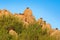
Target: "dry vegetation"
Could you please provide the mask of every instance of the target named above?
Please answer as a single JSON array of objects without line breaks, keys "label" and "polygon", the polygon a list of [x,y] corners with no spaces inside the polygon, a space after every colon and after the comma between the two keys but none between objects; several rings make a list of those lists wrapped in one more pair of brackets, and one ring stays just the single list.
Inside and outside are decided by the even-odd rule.
[{"label": "dry vegetation", "polygon": [[34,24],[30,24],[29,23],[28,28],[24,28],[27,26],[23,25],[23,24],[22,20],[18,21],[17,19],[19,18],[13,16],[13,15],[8,16],[2,15],[0,18],[0,40],[17,40],[15,37],[16,36],[12,36],[10,35],[8,30],[7,29],[7,28],[12,27],[16,30],[13,30],[16,32],[18,36],[18,40],[56,40],[60,40],[59,36],[58,38],[54,37],[50,37],[49,34],[48,34],[46,29],[43,31],[38,23],[34,22]]}]

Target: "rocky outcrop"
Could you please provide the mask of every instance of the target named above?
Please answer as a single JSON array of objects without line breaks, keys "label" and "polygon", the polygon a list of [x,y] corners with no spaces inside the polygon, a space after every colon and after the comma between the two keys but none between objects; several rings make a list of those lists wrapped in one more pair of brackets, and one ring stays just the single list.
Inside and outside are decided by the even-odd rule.
[{"label": "rocky outcrop", "polygon": [[26,8],[23,13],[17,13],[13,14],[7,10],[6,9],[0,10],[0,17],[3,15],[9,16],[12,15],[15,17],[19,18],[18,19],[23,21],[25,26],[26,25],[27,25],[31,23],[31,24],[35,22],[37,22],[40,26],[41,28],[42,26],[42,30],[47,29],[48,31],[47,32],[52,36],[60,33],[60,30],[54,30],[52,29],[50,24],[49,23],[45,23],[47,22],[42,19],[44,18],[41,18],[37,20],[35,20],[35,18],[32,13],[32,10],[28,8]]},{"label": "rocky outcrop", "polygon": [[6,15],[11,15],[12,13],[11,14],[8,10],[4,9],[2,10],[0,10],[0,16],[4,15],[8,16]]},{"label": "rocky outcrop", "polygon": [[27,9],[21,14],[13,14],[16,16],[22,20],[24,21],[22,22],[29,24],[27,23],[32,23],[36,20],[33,19],[35,19],[33,15],[32,16],[32,12],[29,8],[25,8]]},{"label": "rocky outcrop", "polygon": [[14,40],[18,40],[18,34],[12,29],[10,30],[9,31],[10,36],[11,35]]}]

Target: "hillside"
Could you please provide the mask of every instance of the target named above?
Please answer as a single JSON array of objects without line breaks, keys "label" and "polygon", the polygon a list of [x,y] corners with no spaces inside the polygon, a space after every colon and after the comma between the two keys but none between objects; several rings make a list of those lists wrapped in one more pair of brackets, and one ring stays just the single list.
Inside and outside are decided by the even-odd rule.
[{"label": "hillside", "polygon": [[60,38],[60,30],[57,29],[59,28],[53,29],[52,29],[51,25],[44,20],[42,19],[44,18],[38,18],[40,19],[36,20],[32,13],[32,10],[28,8],[26,8],[23,13],[14,13],[14,14],[7,10],[6,9],[0,10],[0,40],[60,40],[59,36]]}]

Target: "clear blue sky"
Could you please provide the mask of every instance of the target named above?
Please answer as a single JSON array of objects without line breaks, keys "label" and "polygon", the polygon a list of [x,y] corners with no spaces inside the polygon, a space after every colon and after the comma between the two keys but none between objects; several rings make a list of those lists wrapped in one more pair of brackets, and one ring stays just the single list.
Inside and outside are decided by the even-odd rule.
[{"label": "clear blue sky", "polygon": [[52,28],[56,28],[56,27],[60,29],[60,1],[56,0],[0,0],[0,9],[6,9],[12,12],[12,13],[16,13],[14,12],[19,13],[23,13],[23,12],[26,8],[27,7],[31,7],[29,8],[33,11],[33,15],[37,18],[36,19],[42,18],[41,17],[49,23],[51,24]]}]

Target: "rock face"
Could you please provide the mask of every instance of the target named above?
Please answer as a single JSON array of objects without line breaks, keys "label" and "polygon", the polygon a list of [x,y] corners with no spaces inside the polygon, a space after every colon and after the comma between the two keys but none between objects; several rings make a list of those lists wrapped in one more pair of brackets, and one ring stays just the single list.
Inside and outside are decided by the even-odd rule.
[{"label": "rock face", "polygon": [[4,15],[11,15],[11,14],[8,10],[4,9],[2,10],[0,10],[0,14],[1,16]]},{"label": "rock face", "polygon": [[54,36],[58,37],[59,36],[60,38],[60,29],[59,31],[56,27],[56,29],[53,29],[50,35],[50,36]]},{"label": "rock face", "polygon": [[16,16],[22,20],[23,20],[24,23],[29,24],[27,23],[32,23],[36,20],[33,19],[35,19],[33,15],[32,16],[32,11],[28,8],[26,8],[24,12],[22,13],[24,14],[13,14]]},{"label": "rock face", "polygon": [[50,24],[49,23],[45,23],[47,22],[42,19],[44,18],[40,18],[37,22],[40,26],[41,24],[40,28],[41,26],[43,31],[44,30],[47,29],[47,33],[51,36],[55,36],[58,37],[59,36],[60,37],[59,33],[60,35],[60,30],[57,29],[59,28],[53,29],[52,29]]},{"label": "rock face", "polygon": [[48,22],[47,24],[45,20],[44,22],[42,18],[41,18],[37,21],[40,26],[41,24],[42,29],[46,29],[46,28],[50,30],[51,28],[51,26]]},{"label": "rock face", "polygon": [[18,40],[18,35],[15,31],[11,29],[10,31],[9,29],[9,34],[11,35],[14,40]]},{"label": "rock face", "polygon": [[47,29],[47,33],[51,34],[50,33],[50,32],[52,29],[50,24],[49,23],[45,23],[47,22],[42,19],[44,18],[41,18],[37,21],[39,25],[42,25],[39,27],[42,27],[42,31],[43,30]]}]

